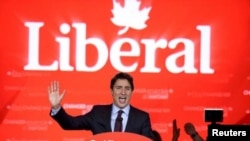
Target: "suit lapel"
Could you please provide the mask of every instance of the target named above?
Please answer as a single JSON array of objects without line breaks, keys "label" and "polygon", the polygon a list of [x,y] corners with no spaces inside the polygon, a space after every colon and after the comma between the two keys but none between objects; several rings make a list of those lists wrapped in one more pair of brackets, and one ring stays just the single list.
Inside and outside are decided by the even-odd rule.
[{"label": "suit lapel", "polygon": [[130,107],[130,111],[129,112],[127,124],[125,130],[127,132],[133,130],[133,125],[137,122],[135,122],[133,117],[135,117],[134,109],[131,105]]},{"label": "suit lapel", "polygon": [[111,119],[112,105],[108,105],[110,106],[107,106],[107,112],[103,111],[107,114],[103,115],[106,117],[101,117],[106,121],[104,121],[107,132],[111,132],[112,131],[110,122],[111,120]]}]

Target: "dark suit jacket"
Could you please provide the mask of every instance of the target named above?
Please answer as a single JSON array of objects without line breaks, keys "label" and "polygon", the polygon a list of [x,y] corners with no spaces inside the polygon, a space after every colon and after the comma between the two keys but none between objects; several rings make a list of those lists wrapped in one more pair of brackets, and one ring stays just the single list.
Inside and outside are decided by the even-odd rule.
[{"label": "dark suit jacket", "polygon": [[[63,129],[68,130],[80,130],[82,129],[87,130],[91,130],[93,134],[96,134],[106,132],[112,132],[110,123],[111,121],[111,117],[112,105],[95,105],[90,112],[84,115],[75,116],[75,117],[68,115],[62,107],[57,114],[51,117],[56,120]],[[130,108],[129,115],[127,123],[125,130],[125,132],[130,132],[142,135],[147,137],[151,139],[153,139],[153,135],[151,127],[150,119],[149,114],[143,111],[132,106]]]}]

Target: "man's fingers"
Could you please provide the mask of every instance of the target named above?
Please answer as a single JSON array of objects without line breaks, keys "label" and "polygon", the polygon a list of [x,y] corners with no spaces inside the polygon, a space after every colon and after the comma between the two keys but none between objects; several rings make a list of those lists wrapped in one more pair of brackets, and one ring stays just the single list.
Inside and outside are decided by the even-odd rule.
[{"label": "man's fingers", "polygon": [[58,92],[59,94],[59,82],[57,81],[52,81],[48,87],[48,93],[49,95],[53,93],[54,92]]},{"label": "man's fingers", "polygon": [[56,85],[56,90],[59,91],[60,90],[59,87],[59,82],[57,80]]},{"label": "man's fingers", "polygon": [[53,91],[56,91],[57,89],[57,84],[58,82],[57,81],[53,81]]},{"label": "man's fingers", "polygon": [[49,87],[50,87],[50,92],[53,92],[53,85],[54,81],[52,81]]},{"label": "man's fingers", "polygon": [[52,81],[48,89],[49,94],[50,93],[55,92],[59,92],[60,91],[59,82],[54,80],[55,81]]},{"label": "man's fingers", "polygon": [[60,102],[61,100],[64,96],[66,91],[64,90],[60,96]]}]

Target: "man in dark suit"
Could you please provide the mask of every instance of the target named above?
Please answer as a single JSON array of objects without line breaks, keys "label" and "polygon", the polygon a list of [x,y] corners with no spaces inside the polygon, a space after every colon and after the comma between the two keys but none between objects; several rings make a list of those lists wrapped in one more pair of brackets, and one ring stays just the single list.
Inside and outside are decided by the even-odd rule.
[{"label": "man in dark suit", "polygon": [[149,138],[153,140],[154,137],[152,132],[150,118],[148,113],[132,106],[130,102],[134,88],[133,79],[129,74],[125,73],[117,73],[111,80],[110,84],[110,88],[113,99],[113,103],[109,105],[95,105],[90,112],[86,113],[85,115],[81,115],[74,117],[66,113],[62,106],[61,108],[60,103],[65,93],[65,91],[60,95],[59,88],[59,82],[53,81],[48,88],[49,99],[52,106],[50,114],[52,118],[56,120],[63,129],[69,130],[82,129],[87,130],[91,130],[93,134],[96,134],[106,132],[111,132],[120,130],[122,132],[129,132],[138,134]]}]

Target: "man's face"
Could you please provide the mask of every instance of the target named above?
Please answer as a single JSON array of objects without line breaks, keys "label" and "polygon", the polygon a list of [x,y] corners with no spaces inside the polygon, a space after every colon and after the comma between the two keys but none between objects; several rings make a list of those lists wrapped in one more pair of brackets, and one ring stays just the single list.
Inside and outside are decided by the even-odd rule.
[{"label": "man's face", "polygon": [[132,93],[132,91],[130,83],[129,84],[128,80],[124,79],[118,79],[115,83],[112,90],[111,91],[113,98],[113,103],[120,108],[123,108],[127,106],[130,102],[131,97]]}]

